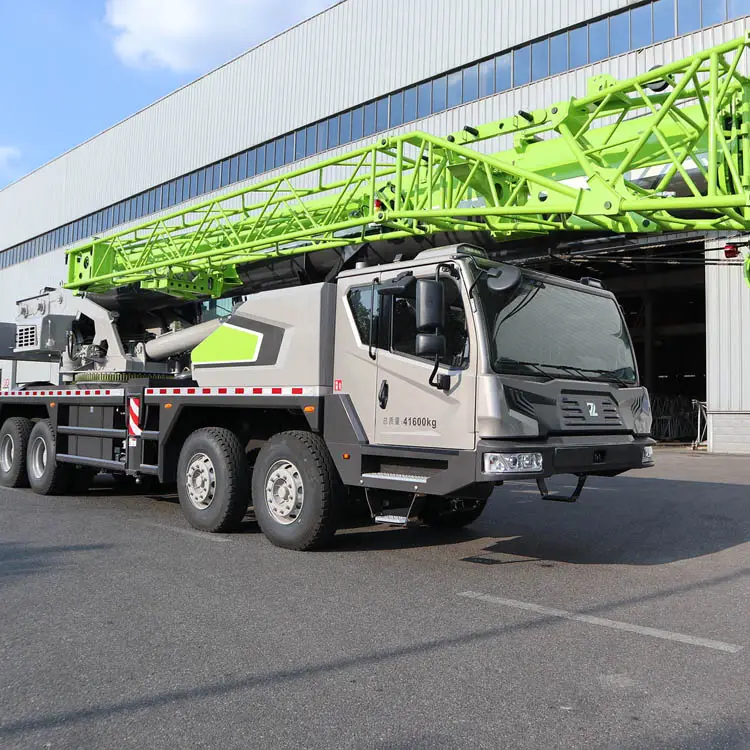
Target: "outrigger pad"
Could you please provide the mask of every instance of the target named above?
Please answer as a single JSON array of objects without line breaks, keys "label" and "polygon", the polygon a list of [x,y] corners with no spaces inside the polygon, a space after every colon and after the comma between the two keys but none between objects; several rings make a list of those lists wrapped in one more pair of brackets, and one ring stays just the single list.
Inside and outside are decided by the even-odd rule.
[{"label": "outrigger pad", "polygon": [[544,478],[537,479],[537,483],[542,499],[550,501],[570,503],[575,503],[578,499],[585,485],[588,478],[588,474],[578,474],[578,482],[576,487],[570,496],[551,494]]}]

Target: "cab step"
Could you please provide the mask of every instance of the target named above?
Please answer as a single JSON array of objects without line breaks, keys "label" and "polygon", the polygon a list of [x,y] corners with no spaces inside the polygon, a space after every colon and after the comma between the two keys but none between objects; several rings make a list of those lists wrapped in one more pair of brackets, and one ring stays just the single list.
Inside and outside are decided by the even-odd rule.
[{"label": "cab step", "polygon": [[409,517],[404,515],[387,514],[389,515],[376,515],[373,520],[376,523],[380,524],[407,527],[410,523]]},{"label": "cab step", "polygon": [[390,481],[395,481],[424,484],[429,480],[429,477],[418,475],[412,475],[389,472],[370,472],[362,474],[362,479],[372,479]]},{"label": "cab step", "polygon": [[420,521],[421,513],[425,500],[425,496],[416,493],[412,495],[408,506],[392,504],[387,501],[393,498],[384,498],[382,491],[365,489],[365,495],[374,523],[393,526],[406,527],[418,525]]}]

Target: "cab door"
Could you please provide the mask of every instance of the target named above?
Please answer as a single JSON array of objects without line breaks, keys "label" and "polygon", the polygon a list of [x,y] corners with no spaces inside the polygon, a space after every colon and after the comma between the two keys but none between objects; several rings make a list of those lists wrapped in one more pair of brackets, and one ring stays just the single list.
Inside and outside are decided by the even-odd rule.
[{"label": "cab door", "polygon": [[375,421],[377,376],[378,336],[381,298],[374,285],[376,277],[373,275],[339,281],[337,292],[336,330],[333,379],[334,392],[350,401],[354,416],[369,443],[375,442]]},{"label": "cab door", "polygon": [[[438,373],[451,377],[449,390],[443,391],[429,384],[435,361],[416,356],[416,300],[407,296],[390,296],[381,298],[381,320],[384,327],[380,340],[382,348],[378,351],[375,411],[375,443],[383,445],[472,450],[475,446],[476,436],[475,424],[477,363],[476,358],[477,346],[469,299],[461,279],[444,274],[440,280],[444,287],[446,355],[442,358]],[[417,278],[435,278],[435,266],[420,268],[414,273]]]}]

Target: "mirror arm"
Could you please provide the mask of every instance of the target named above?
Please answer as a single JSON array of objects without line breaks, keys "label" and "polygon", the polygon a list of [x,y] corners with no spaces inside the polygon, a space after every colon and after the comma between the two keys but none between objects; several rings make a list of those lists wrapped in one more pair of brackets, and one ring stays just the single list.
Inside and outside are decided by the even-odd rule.
[{"label": "mirror arm", "polygon": [[435,364],[429,379],[429,384],[439,390],[446,392],[450,390],[450,375],[437,375],[440,363],[440,355],[435,355]]},{"label": "mirror arm", "polygon": [[439,389],[439,385],[436,381],[436,378],[438,371],[440,363],[440,359],[439,355],[435,355],[435,360],[433,369],[428,382],[432,386]]},{"label": "mirror arm", "polygon": [[484,270],[477,267],[478,272],[476,277],[469,289],[469,297],[473,299],[474,292],[479,282],[486,273]]},{"label": "mirror arm", "polygon": [[441,271],[446,270],[451,277],[455,279],[454,273],[456,273],[456,268],[454,264],[450,263],[441,263],[436,267],[435,281],[440,282],[441,280]]},{"label": "mirror arm", "polygon": [[370,309],[368,353],[370,359],[374,361],[376,358],[373,348],[374,328],[375,330],[374,321],[375,304],[376,294],[376,284],[378,283],[378,279],[373,279],[371,286],[371,302]]}]

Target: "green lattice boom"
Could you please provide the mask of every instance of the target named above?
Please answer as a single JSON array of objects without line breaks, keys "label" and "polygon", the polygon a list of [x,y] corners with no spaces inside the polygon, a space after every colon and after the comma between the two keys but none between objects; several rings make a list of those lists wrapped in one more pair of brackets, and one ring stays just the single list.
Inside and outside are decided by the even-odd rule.
[{"label": "green lattice boom", "polygon": [[[446,232],[483,231],[503,240],[571,230],[629,233],[750,229],[750,80],[747,76],[749,35],[621,82],[606,74],[590,79],[588,95],[440,137],[418,131],[381,137],[374,143],[179,210],[106,238],[96,238],[68,251],[68,288],[101,292],[133,283],[186,299],[225,295],[240,282],[236,267],[253,262],[376,240],[388,240]],[[507,150],[489,154],[492,139],[506,139]],[[744,267],[750,284],[750,259]]]}]

